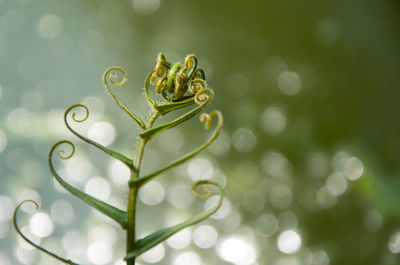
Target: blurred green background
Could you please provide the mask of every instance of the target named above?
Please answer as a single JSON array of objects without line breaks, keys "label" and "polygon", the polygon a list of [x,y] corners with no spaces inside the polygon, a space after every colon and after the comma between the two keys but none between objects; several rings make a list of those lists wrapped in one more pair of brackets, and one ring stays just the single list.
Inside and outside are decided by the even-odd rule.
[{"label": "blurred green background", "polygon": [[[74,138],[63,125],[63,111],[74,103],[86,103],[92,113],[84,124],[74,124],[79,131],[132,157],[138,130],[127,116],[120,111],[102,85],[101,75],[109,66],[121,66],[128,73],[128,83],[116,91],[134,111],[145,118],[148,108],[142,89],[144,79],[153,68],[157,54],[162,51],[170,62],[182,61],[188,53],[195,53],[207,74],[207,82],[215,91],[215,99],[207,110],[219,109],[224,113],[225,124],[222,135],[211,148],[196,158],[150,183],[140,194],[138,229],[141,235],[178,222],[200,211],[204,202],[189,195],[190,186],[199,178],[212,178],[226,185],[227,197],[221,210],[210,219],[177,235],[138,259],[139,264],[207,265],[218,264],[255,265],[400,264],[400,181],[399,177],[400,141],[399,97],[400,55],[400,3],[395,0],[278,1],[274,0],[259,1],[97,0],[0,0],[0,165],[1,169],[0,202],[0,264],[57,264],[57,262],[24,244],[12,229],[10,218],[17,203],[26,198],[38,200],[42,206],[39,213],[27,209],[20,213],[20,224],[28,235],[60,254],[86,264],[122,264],[125,236],[116,225],[56,185],[47,169],[47,153],[52,144],[66,137],[78,145],[74,158],[57,166],[64,177],[75,186],[120,207],[124,207],[127,198],[126,169],[102,153]],[[160,166],[199,145],[208,135],[198,120],[194,119],[152,140],[144,155],[144,172]]]}]

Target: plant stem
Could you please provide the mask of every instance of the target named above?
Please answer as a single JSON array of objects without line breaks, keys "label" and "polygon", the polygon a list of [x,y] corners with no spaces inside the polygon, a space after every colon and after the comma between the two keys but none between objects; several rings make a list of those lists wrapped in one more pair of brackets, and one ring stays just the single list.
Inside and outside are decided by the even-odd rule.
[{"label": "plant stem", "polygon": [[[134,250],[135,245],[136,215],[136,201],[138,190],[138,186],[130,187],[128,200],[127,219],[127,254]],[[138,140],[137,145],[135,157],[133,163],[133,165],[136,170],[131,170],[131,176],[130,180],[132,181],[139,178],[140,167],[145,147],[149,139],[140,137]],[[151,128],[157,118],[159,117],[160,113],[156,110],[152,110],[145,124],[145,128]],[[135,259],[131,259],[127,261],[127,265],[135,265]]]}]

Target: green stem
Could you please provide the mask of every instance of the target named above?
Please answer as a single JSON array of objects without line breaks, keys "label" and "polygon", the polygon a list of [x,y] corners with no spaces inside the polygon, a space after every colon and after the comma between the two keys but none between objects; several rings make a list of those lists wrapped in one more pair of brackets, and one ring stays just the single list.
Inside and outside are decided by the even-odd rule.
[{"label": "green stem", "polygon": [[[136,218],[136,200],[138,191],[138,187],[134,186],[130,187],[128,200],[127,219],[127,253],[133,252],[135,245],[135,234],[136,228],[135,224]],[[137,145],[135,157],[133,161],[133,168],[136,170],[131,170],[131,177],[130,181],[134,181],[134,180],[139,178],[140,168],[145,146],[150,138],[145,138],[139,137]],[[145,125],[145,128],[150,128],[154,124],[155,120],[159,117],[160,113],[156,110],[153,109],[148,118]],[[127,265],[135,265],[135,259],[130,259],[127,263]]]}]

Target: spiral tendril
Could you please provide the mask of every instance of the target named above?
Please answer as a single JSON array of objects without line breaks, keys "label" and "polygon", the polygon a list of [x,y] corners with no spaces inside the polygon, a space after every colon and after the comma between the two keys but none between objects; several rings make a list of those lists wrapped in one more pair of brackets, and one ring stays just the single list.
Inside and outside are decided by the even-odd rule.
[{"label": "spiral tendril", "polygon": [[186,56],[184,63],[185,68],[188,70],[193,68],[193,70],[195,70],[197,66],[197,58],[194,54],[190,54]]},{"label": "spiral tendril", "polygon": [[197,79],[201,79],[205,81],[206,78],[205,73],[203,69],[202,69],[199,68],[195,70],[193,74],[193,80]]},{"label": "spiral tendril", "polygon": [[[208,187],[204,185],[209,184],[211,184],[208,182],[198,182],[194,184],[191,189],[191,192],[193,196],[201,198],[206,198],[210,197],[211,193],[211,189]],[[203,192],[205,192],[204,194],[196,191],[196,188],[200,186],[203,186]]]},{"label": "spiral tendril", "polygon": [[21,206],[26,203],[29,202],[33,203],[36,209],[39,209],[39,205],[36,201],[27,199],[29,200],[25,200],[18,204],[14,211],[13,216],[13,225],[18,234],[28,243],[37,249],[58,260],[64,263],[72,265],[80,265],[68,259],[65,259],[42,247],[35,243],[31,240],[25,235],[22,232],[19,227],[17,223],[17,214]]},{"label": "spiral tendril", "polygon": [[208,89],[200,89],[195,95],[194,100],[196,104],[200,105],[206,102],[214,95],[212,90]]},{"label": "spiral tendril", "polygon": [[168,70],[167,64],[168,66],[168,64],[165,57],[162,53],[159,53],[157,59],[155,69],[155,73],[157,77],[161,77],[167,74]]},{"label": "spiral tendril", "polygon": [[216,112],[211,112],[210,114],[204,113],[202,113],[199,118],[199,119],[201,122],[205,122],[205,127],[206,129],[210,129],[211,127],[212,118],[215,114],[216,116]]},{"label": "spiral tendril", "polygon": [[167,86],[167,81],[168,81],[166,76],[159,78],[155,85],[156,85],[156,91],[157,93],[161,93],[164,92]]},{"label": "spiral tendril", "polygon": [[195,94],[200,90],[205,89],[209,88],[208,87],[206,83],[203,79],[195,79],[190,83],[189,87],[189,91],[194,94]]},{"label": "spiral tendril", "polygon": [[175,83],[174,94],[175,98],[181,98],[186,92],[188,88],[187,83],[188,78],[185,72],[185,68],[183,68],[176,74],[175,79]]},{"label": "spiral tendril", "polygon": [[[107,154],[119,160],[129,167],[129,168],[133,169],[132,160],[124,155],[116,151],[114,151],[88,138],[80,134],[71,127],[68,121],[68,116],[71,111],[76,108],[83,108],[85,111],[85,115],[83,118],[79,119],[76,117],[77,113],[73,112],[71,116],[74,122],[82,122],[88,119],[89,113],[88,107],[82,104],[76,104],[71,106],[65,111],[64,116],[64,121],[68,129],[74,134],[82,140],[92,145],[101,150]],[[64,152],[63,150],[58,151],[59,155],[57,156],[61,157],[59,156],[65,153]]]},{"label": "spiral tendril", "polygon": [[79,119],[75,116],[77,116],[77,114],[76,112],[72,112],[72,116],[71,114],[72,119],[76,122],[82,122],[86,120],[89,116],[89,111],[87,106],[83,104],[75,104],[71,106],[66,110],[65,114],[68,115],[68,114],[72,109],[80,107],[84,109],[85,110],[85,114],[83,118]]},{"label": "spiral tendril", "polygon": [[60,141],[54,145],[53,146],[51,150],[55,150],[60,145],[65,143],[70,145],[72,149],[69,155],[63,156],[65,155],[65,151],[62,149],[58,150],[56,154],[57,154],[57,157],[63,160],[67,160],[71,158],[74,155],[75,151],[75,145],[71,142],[67,140],[63,140],[61,141]]},{"label": "spiral tendril", "polygon": [[114,80],[118,77],[116,73],[115,72],[111,72],[109,76],[109,79],[112,84],[116,86],[121,86],[127,81],[127,77],[125,72],[122,68],[116,67],[112,68],[110,68],[110,69],[119,71],[122,75],[122,80],[119,82],[115,82]]},{"label": "spiral tendril", "polygon": [[152,83],[154,85],[157,83],[158,79],[157,72],[155,71],[154,70],[151,74],[149,79],[150,83]]},{"label": "spiral tendril", "polygon": [[[125,104],[114,92],[110,87],[107,80],[107,76],[109,76],[109,80],[113,85],[118,86],[122,86],[127,80],[126,74],[124,70],[122,68],[118,67],[111,67],[106,70],[103,76],[103,82],[105,87],[110,94],[114,99],[118,106],[122,109],[142,128],[146,127],[145,126],[144,122],[136,115],[130,110],[128,108]],[[120,82],[116,82],[113,80],[117,77],[116,73],[111,71],[117,71],[121,73],[122,75],[122,79]]]}]

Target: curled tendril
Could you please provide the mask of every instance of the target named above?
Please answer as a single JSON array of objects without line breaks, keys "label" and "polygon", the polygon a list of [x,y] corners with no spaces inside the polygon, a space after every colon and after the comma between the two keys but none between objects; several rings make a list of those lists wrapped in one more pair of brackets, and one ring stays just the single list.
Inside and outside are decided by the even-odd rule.
[{"label": "curled tendril", "polygon": [[187,70],[192,69],[194,71],[196,69],[197,65],[197,58],[194,54],[190,54],[188,55],[187,55],[184,61],[184,66]]},{"label": "curled tendril", "polygon": [[153,72],[150,72],[145,80],[144,85],[144,90],[146,98],[146,99],[151,107],[156,107],[157,105],[154,99],[150,96],[149,91],[149,87],[150,83],[154,84],[156,84],[152,82],[155,81],[156,83],[156,79],[154,78],[157,78],[155,71],[151,71]]},{"label": "curled tendril", "polygon": [[89,116],[89,111],[87,106],[83,104],[76,104],[71,106],[66,110],[66,114],[67,114],[73,109],[79,107],[83,108],[85,111],[85,115],[84,117],[80,119],[76,118],[77,114],[76,112],[73,112],[71,116],[74,121],[77,122],[82,122],[86,120]]},{"label": "curled tendril", "polygon": [[185,72],[187,76],[187,79],[191,79],[192,78],[194,73],[196,70],[198,62],[197,63],[197,58],[194,54],[190,54],[186,56],[184,63]]},{"label": "curled tendril", "polygon": [[149,79],[150,83],[152,83],[154,86],[157,82],[159,77],[157,75],[156,71],[152,71]]},{"label": "curled tendril", "polygon": [[200,105],[208,101],[210,97],[211,99],[213,96],[214,95],[212,90],[210,89],[205,88],[198,91],[195,95],[194,100],[196,104]]},{"label": "curled tendril", "polygon": [[109,79],[112,84],[116,86],[121,86],[127,81],[127,77],[125,72],[122,68],[116,67],[112,67],[114,68],[109,68],[113,70],[112,71],[116,70],[120,72],[122,75],[122,80],[119,82],[115,82],[114,80],[118,77],[116,72],[110,72]]},{"label": "curled tendril", "polygon": [[156,85],[156,91],[158,94],[163,92],[166,89],[168,80],[167,81],[167,76],[165,76],[160,78],[159,78],[155,85]]},{"label": "curled tendril", "polygon": [[211,127],[212,117],[218,113],[215,112],[211,112],[210,114],[204,113],[201,114],[199,118],[199,119],[201,122],[205,122],[205,127],[206,129],[210,129]]},{"label": "curled tendril", "polygon": [[67,140],[63,140],[58,142],[51,148],[51,153],[58,147],[63,144],[67,144],[71,146],[71,151],[69,155],[65,155],[65,153],[64,149],[59,149],[56,154],[57,154],[57,157],[63,160],[67,160],[71,158],[74,155],[75,151],[75,145],[71,142]]},{"label": "curled tendril", "polygon": [[23,204],[28,202],[33,203],[36,209],[39,209],[39,205],[36,201],[32,200],[25,200],[18,204],[14,211],[13,216],[13,225],[18,234],[28,243],[37,249],[54,258],[64,263],[72,265],[80,265],[68,259],[65,259],[42,247],[35,243],[22,233],[17,223],[17,213]]},{"label": "curled tendril", "polygon": [[152,84],[156,86],[156,92],[159,93],[163,93],[164,96],[164,90],[168,90],[167,83],[168,83],[167,76],[168,72],[170,68],[170,65],[166,60],[165,56],[161,53],[159,53],[156,61],[156,65],[154,70],[151,76],[150,81]]},{"label": "curled tendril", "polygon": [[194,94],[195,94],[199,91],[203,89],[207,89],[208,87],[206,83],[203,79],[195,79],[190,83],[189,87],[189,91]]},{"label": "curled tendril", "polygon": [[193,74],[193,80],[197,79],[201,79],[205,81],[206,78],[204,70],[199,68],[200,69],[196,69]]},{"label": "curled tendril", "polygon": [[187,83],[188,78],[185,72],[185,68],[183,68],[176,74],[175,79],[175,85],[174,94],[175,98],[181,98],[186,92],[188,88]]},{"label": "curled tendril", "polygon": [[98,210],[104,214],[108,216],[120,224],[125,229],[127,224],[126,218],[127,214],[123,211],[98,199],[95,198],[90,195],[85,193],[74,187],[68,183],[59,175],[54,167],[52,159],[54,151],[61,145],[64,144],[70,145],[72,149],[71,154],[64,156],[60,156],[60,152],[61,150],[63,155],[65,153],[62,149],[57,152],[57,156],[62,159],[67,159],[71,158],[75,151],[75,147],[73,143],[67,140],[62,140],[53,145],[49,152],[48,163],[50,171],[60,185],[64,187],[68,191],[80,199]]},{"label": "curled tendril", "polygon": [[[118,67],[111,67],[106,70],[103,76],[103,82],[105,87],[110,94],[114,99],[118,106],[126,112],[141,128],[144,128],[145,126],[144,122],[136,115],[131,111],[130,111],[124,103],[119,98],[110,87],[110,86],[107,80],[107,76],[109,76],[109,80],[113,85],[118,86],[122,86],[127,80],[126,74],[124,70],[122,68]],[[113,81],[116,77],[117,79],[117,74],[112,71],[117,71],[121,73],[123,78],[120,82]]]},{"label": "curled tendril", "polygon": [[167,74],[168,70],[169,70],[168,66],[169,64],[166,60],[165,56],[161,53],[159,53],[157,59],[155,69],[155,73],[156,77],[162,77]]},{"label": "curled tendril", "polygon": [[[82,140],[96,147],[111,156],[119,160],[125,164],[130,168],[133,169],[132,160],[122,154],[107,148],[104,146],[92,140],[87,138],[80,134],[71,127],[67,119],[70,112],[73,111],[71,116],[73,121],[78,122],[82,122],[86,120],[89,116],[89,112],[88,107],[82,104],[76,104],[71,106],[65,111],[64,116],[64,121],[68,129],[74,134]],[[73,110],[77,108],[82,108],[85,110],[85,114],[83,118],[78,119],[77,117],[77,113]],[[64,152],[65,151],[61,150],[57,152],[60,154],[64,154]]]},{"label": "curled tendril", "polygon": [[[193,196],[201,198],[206,198],[210,197],[211,193],[211,189],[204,184],[209,184],[210,183],[206,183],[198,182],[194,184],[191,189],[191,192]],[[205,192],[204,194],[202,193],[198,193],[196,190],[197,186],[198,188],[199,186],[203,186],[203,192]]]},{"label": "curled tendril", "polygon": [[[185,94],[189,87],[187,83],[192,78],[193,74],[197,67],[197,58],[194,54],[190,54],[186,56],[184,63],[184,67],[176,74],[175,79],[175,84],[174,95],[177,99],[181,97]],[[191,89],[192,94],[194,94],[198,91],[193,92]]]},{"label": "curled tendril", "polygon": [[69,143],[71,146],[72,150],[70,154],[66,156],[64,156],[65,152],[63,149],[58,150],[57,153],[57,157],[63,160],[66,160],[71,158],[75,152],[75,146],[70,142],[66,140],[61,142],[65,143]]}]

